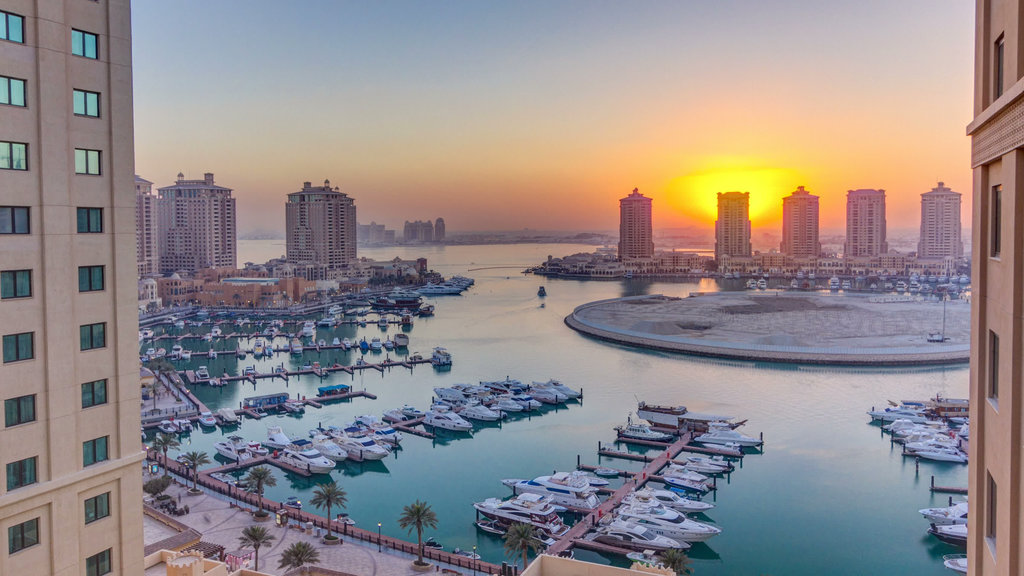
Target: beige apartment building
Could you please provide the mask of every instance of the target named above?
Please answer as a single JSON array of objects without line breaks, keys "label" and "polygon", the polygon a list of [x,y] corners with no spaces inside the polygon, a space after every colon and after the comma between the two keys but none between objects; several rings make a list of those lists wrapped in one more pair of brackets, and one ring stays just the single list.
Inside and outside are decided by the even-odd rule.
[{"label": "beige apartment building", "polygon": [[0,399],[4,404],[0,451],[0,574],[15,576],[68,576],[135,575],[143,573],[142,500],[136,298],[135,214],[130,8],[128,0],[0,0],[0,163],[0,310],[3,357],[0,366]]},{"label": "beige apartment building", "polygon": [[136,175],[135,180],[136,202],[136,238],[138,277],[159,273],[158,229],[156,208],[157,198],[152,189],[153,183]]},{"label": "beige apartment building", "polygon": [[783,226],[780,250],[783,254],[795,258],[814,258],[819,256],[821,252],[821,247],[819,239],[819,197],[805,190],[803,186],[799,186],[795,191],[783,199]]},{"label": "beige apartment building", "polygon": [[639,258],[651,258],[654,254],[654,249],[652,223],[652,200],[639,193],[635,187],[630,195],[620,200],[620,239],[618,247],[618,256],[620,260]]},{"label": "beige apartment building", "polygon": [[963,258],[963,244],[961,234],[961,194],[945,186],[943,182],[938,182],[937,186],[928,192],[921,194],[921,216],[920,235],[917,255],[919,259]]},{"label": "beige apartment building", "polygon": [[885,190],[879,189],[860,189],[847,191],[846,238],[844,248],[844,257],[848,258],[871,257],[888,252],[888,244],[886,240],[886,221]]},{"label": "beige apartment building", "polygon": [[969,575],[1020,575],[1024,570],[1020,552],[1024,533],[1024,441],[1024,365],[1021,361],[1024,344],[1024,228],[1022,221],[1024,188],[1024,47],[1021,24],[1024,20],[1024,7],[1019,0],[977,0],[976,11],[974,119],[966,130],[971,137],[973,177],[972,264],[971,420],[969,482],[971,509],[968,525]]},{"label": "beige apartment building", "polygon": [[191,272],[210,267],[236,267],[237,249],[235,200],[232,196],[232,189],[216,185],[213,173],[205,173],[203,179],[188,180],[179,172],[175,185],[160,188],[157,204],[158,223],[159,267],[161,273],[171,273],[181,271]]},{"label": "beige apartment building", "polygon": [[751,226],[749,218],[749,192],[719,192],[717,196],[717,219],[715,223],[715,258],[720,261],[725,257],[748,257],[752,256],[751,239]]},{"label": "beige apartment building", "polygon": [[347,194],[341,193],[339,187],[331,188],[329,180],[325,180],[323,186],[312,186],[310,182],[304,182],[302,190],[288,194],[286,205],[286,257],[289,263],[296,265],[306,265],[307,279],[312,280],[325,279],[330,271],[345,268],[356,259],[357,227],[355,202]]}]

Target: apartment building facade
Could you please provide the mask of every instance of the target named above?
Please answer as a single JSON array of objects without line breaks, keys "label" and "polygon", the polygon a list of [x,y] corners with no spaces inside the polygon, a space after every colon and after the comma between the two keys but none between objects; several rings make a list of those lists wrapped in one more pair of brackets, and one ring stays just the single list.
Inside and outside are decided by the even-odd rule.
[{"label": "apartment building facade", "polygon": [[618,248],[618,256],[620,260],[653,257],[654,251],[652,220],[652,199],[646,197],[634,188],[631,194],[624,198],[620,199],[620,238]]},{"label": "apartment building facade", "polygon": [[157,202],[159,257],[159,268],[161,273],[171,273],[181,271],[191,272],[210,267],[236,267],[237,252],[235,200],[232,196],[232,189],[215,184],[213,173],[205,173],[203,179],[188,179],[180,172],[174,185],[160,188]]},{"label": "apartment building facade", "polygon": [[719,192],[717,196],[717,219],[715,223],[715,258],[719,261],[726,257],[748,257],[752,256],[751,239],[751,226],[749,218],[749,192]]}]

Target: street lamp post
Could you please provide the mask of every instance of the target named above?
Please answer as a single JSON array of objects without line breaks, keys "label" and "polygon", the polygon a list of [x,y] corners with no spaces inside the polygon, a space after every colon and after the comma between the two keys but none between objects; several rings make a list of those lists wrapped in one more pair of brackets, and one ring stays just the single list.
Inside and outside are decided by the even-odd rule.
[{"label": "street lamp post", "polygon": [[378,553],[382,552],[381,541],[381,526],[382,526],[381,522],[378,522]]}]

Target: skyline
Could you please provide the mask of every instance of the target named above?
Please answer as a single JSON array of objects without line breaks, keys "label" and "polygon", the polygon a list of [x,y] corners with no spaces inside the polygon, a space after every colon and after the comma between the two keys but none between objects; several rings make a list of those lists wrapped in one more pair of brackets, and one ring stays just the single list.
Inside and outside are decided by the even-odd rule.
[{"label": "skyline", "polygon": [[[300,14],[284,5],[186,2],[173,5],[143,4],[133,10],[137,173],[165,187],[180,170],[193,179],[210,170],[237,193],[239,233],[283,230],[285,197],[306,181],[329,179],[357,201],[361,222],[377,221],[392,228],[426,213],[446,218],[450,230],[521,229],[615,229],[617,200],[635,187],[654,200],[655,229],[691,226],[713,229],[716,192],[750,191],[753,228],[780,228],[782,198],[801,185],[821,198],[823,230],[843,227],[846,190],[882,187],[889,197],[891,228],[914,228],[920,215],[920,196],[941,180],[965,196],[964,212],[970,213],[969,141],[963,130],[970,118],[973,9],[970,5],[914,3],[829,6],[813,14],[795,1],[771,5],[602,5],[599,11],[581,3],[378,5],[309,3]],[[725,43],[712,30],[733,30]]]}]

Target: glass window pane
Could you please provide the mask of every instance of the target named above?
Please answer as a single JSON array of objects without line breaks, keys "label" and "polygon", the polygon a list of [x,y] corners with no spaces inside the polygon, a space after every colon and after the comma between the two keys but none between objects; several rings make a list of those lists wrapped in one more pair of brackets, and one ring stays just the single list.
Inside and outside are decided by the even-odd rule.
[{"label": "glass window pane", "polygon": [[75,114],[85,114],[85,93],[76,89],[73,93],[73,109]]},{"label": "glass window pane", "polygon": [[105,347],[105,324],[101,323],[94,326],[93,337],[93,343],[94,347]]},{"label": "glass window pane", "polygon": [[96,266],[92,267],[92,271],[91,286],[93,290],[104,290],[104,268],[101,266]]},{"label": "glass window pane", "polygon": [[11,154],[11,148],[10,143],[4,142],[0,142],[0,169],[12,169]]},{"label": "glass window pane", "polygon": [[11,104],[11,84],[10,79],[4,77],[0,77],[0,104]]},{"label": "glass window pane", "polygon": [[24,43],[23,28],[23,18],[19,16],[9,15],[8,22],[8,39],[14,42]]},{"label": "glass window pane", "polygon": [[80,326],[80,350],[86,350],[90,348],[90,340],[91,342],[90,333],[90,328],[88,325]]},{"label": "glass window pane", "polygon": [[25,106],[25,81],[21,80],[11,80],[11,104],[17,106]]},{"label": "glass window pane", "polygon": [[107,400],[106,395],[106,387],[107,383],[105,379],[94,383],[94,391],[93,389],[94,403],[97,405],[101,404],[105,404]]},{"label": "glass window pane", "polygon": [[98,57],[98,36],[90,34],[86,36],[86,56],[94,59]]},{"label": "glass window pane", "polygon": [[76,30],[72,30],[72,53],[75,55],[83,55],[84,51],[83,44],[83,33]]},{"label": "glass window pane", "polygon": [[11,145],[12,168],[18,170],[27,170],[27,145],[23,144],[15,143]]},{"label": "glass window pane", "polygon": [[32,333],[24,333],[17,335],[18,342],[17,346],[18,352],[18,359],[28,359],[33,357],[33,350]]},{"label": "glass window pane", "polygon": [[90,232],[102,232],[102,209],[90,209],[90,223],[89,228]]},{"label": "glass window pane", "polygon": [[0,234],[9,234],[14,233],[14,209],[9,207],[0,207]]},{"label": "glass window pane", "polygon": [[0,12],[0,39],[6,39],[10,40],[8,29],[8,16],[4,13]]},{"label": "glass window pane", "polygon": [[0,272],[0,298],[10,298],[14,297],[15,290],[14,292],[13,272]]},{"label": "glass window pane", "polygon": [[78,271],[79,271],[78,279],[79,289],[80,292],[89,290],[89,275],[87,267],[79,267]]},{"label": "glass window pane", "polygon": [[16,351],[16,336],[12,335],[5,335],[3,338],[3,362],[11,362],[17,360]]},{"label": "glass window pane", "polygon": [[[13,208],[14,220],[14,233],[25,234],[29,233],[29,208]],[[2,227],[2,223],[0,223],[0,227]]]},{"label": "glass window pane", "polygon": [[82,174],[86,173],[87,168],[86,159],[86,151],[81,149],[75,149],[75,173]]},{"label": "glass window pane", "polygon": [[86,209],[82,208],[78,208],[76,212],[77,214],[77,231],[80,233],[88,231],[88,213]]}]

